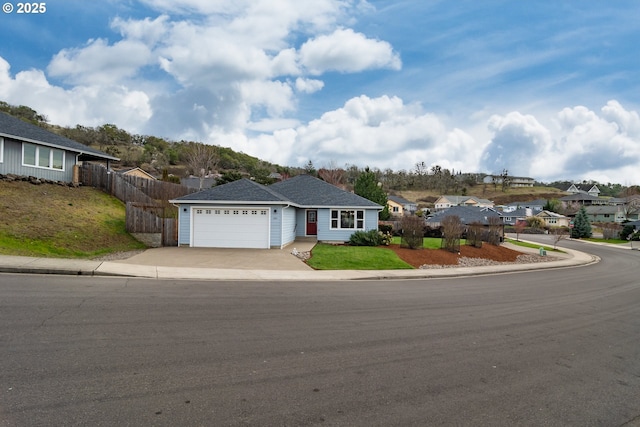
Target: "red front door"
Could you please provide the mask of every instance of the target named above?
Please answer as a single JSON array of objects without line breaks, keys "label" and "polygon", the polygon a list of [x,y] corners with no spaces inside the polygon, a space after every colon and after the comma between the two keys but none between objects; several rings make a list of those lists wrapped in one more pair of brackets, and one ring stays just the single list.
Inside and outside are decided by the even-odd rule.
[{"label": "red front door", "polygon": [[317,235],[317,211],[315,210],[307,210],[306,213],[306,235]]}]

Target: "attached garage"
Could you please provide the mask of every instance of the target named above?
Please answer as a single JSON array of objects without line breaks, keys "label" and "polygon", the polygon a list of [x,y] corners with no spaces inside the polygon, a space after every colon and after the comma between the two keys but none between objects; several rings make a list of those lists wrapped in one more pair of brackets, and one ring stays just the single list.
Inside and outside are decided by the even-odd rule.
[{"label": "attached garage", "polygon": [[270,248],[269,227],[269,209],[240,207],[217,207],[197,207],[192,209],[192,231],[193,235],[192,242],[192,247],[233,248]]}]

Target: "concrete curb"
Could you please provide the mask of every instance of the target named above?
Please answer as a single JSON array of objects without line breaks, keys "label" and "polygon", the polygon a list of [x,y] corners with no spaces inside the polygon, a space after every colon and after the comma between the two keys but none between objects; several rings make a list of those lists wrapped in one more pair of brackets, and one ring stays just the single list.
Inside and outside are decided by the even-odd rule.
[{"label": "concrete curb", "polygon": [[[209,280],[273,280],[296,281],[375,280],[426,279],[464,277],[480,275],[513,273],[554,268],[564,268],[588,265],[599,261],[598,257],[578,251],[562,248],[567,254],[563,259],[539,263],[498,265],[475,267],[463,267],[438,269],[394,270],[335,270],[327,271],[255,270],[221,269],[194,267],[172,267],[140,265],[98,261],[24,257],[18,256],[0,256],[0,272],[9,273],[71,275],[117,277],[132,277],[162,279]],[[517,247],[524,252],[538,252],[530,249]]]}]

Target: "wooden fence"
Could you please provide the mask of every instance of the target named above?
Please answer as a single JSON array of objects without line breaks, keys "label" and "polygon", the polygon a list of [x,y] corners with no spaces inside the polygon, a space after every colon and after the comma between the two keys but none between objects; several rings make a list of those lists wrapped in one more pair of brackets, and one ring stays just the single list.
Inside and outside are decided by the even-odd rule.
[{"label": "wooden fence", "polygon": [[82,164],[80,172],[80,178],[83,185],[97,188],[117,198],[126,204],[126,228],[129,233],[136,234],[152,234],[161,233],[161,246],[177,246],[177,209],[169,204],[168,200],[192,193],[196,190],[177,184],[154,180],[133,176],[122,175],[106,169],[103,165],[95,164]]},{"label": "wooden fence", "polygon": [[149,246],[177,246],[178,242],[177,229],[177,219],[174,217],[168,217],[165,208],[154,205],[145,205],[132,202],[126,202],[126,230],[133,234],[144,234],[149,236],[146,242]]}]

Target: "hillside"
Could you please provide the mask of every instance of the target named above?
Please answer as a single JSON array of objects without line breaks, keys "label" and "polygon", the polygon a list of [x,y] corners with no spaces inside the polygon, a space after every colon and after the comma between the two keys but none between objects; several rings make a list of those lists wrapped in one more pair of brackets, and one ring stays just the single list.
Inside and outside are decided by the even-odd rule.
[{"label": "hillside", "polygon": [[[495,190],[490,186],[477,185],[472,187],[467,191],[467,195],[487,199],[492,201],[497,205],[507,204],[512,202],[523,201],[529,201],[539,199],[556,199],[569,194],[556,188],[543,186],[518,188],[510,188],[504,193],[500,189]],[[409,201],[413,201],[425,206],[432,206],[436,199],[442,195],[435,190],[426,190],[422,191],[400,191],[396,193]]]},{"label": "hillside", "polygon": [[125,207],[120,201],[98,190],[88,187],[75,188],[50,184],[36,185],[25,182],[0,182],[0,254],[31,256],[82,258],[91,258],[111,252],[141,249],[145,247],[125,232]]}]

